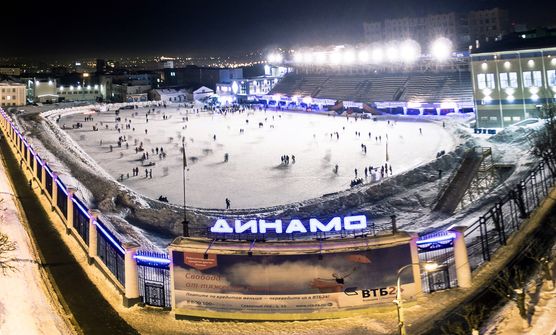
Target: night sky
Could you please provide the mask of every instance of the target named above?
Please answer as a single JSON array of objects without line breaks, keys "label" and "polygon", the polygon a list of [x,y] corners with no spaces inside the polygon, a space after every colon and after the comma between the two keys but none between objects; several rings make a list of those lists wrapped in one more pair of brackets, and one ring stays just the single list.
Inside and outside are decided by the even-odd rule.
[{"label": "night sky", "polygon": [[118,1],[61,1],[18,2],[8,11],[3,8],[2,20],[3,32],[10,32],[11,38],[4,34],[0,49],[0,56],[67,58],[78,56],[104,57],[117,56],[176,54],[185,55],[223,55],[271,48],[275,46],[294,47],[302,45],[327,45],[359,42],[362,37],[362,22],[394,17],[407,16],[485,8],[500,7],[509,9],[514,22],[527,23],[530,27],[555,23],[556,1],[449,0],[301,0],[169,1]]}]

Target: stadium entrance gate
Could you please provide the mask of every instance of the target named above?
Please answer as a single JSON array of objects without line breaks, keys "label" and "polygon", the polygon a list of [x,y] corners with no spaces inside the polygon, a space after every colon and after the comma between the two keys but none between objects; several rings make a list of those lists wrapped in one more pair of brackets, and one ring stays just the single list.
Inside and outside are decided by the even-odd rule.
[{"label": "stadium entrance gate", "polygon": [[[139,288],[142,300],[145,305],[167,308],[171,308],[170,278],[169,264],[164,264],[146,261],[137,257],[139,281]],[[137,255],[168,259],[168,255],[149,252],[142,252]]]}]

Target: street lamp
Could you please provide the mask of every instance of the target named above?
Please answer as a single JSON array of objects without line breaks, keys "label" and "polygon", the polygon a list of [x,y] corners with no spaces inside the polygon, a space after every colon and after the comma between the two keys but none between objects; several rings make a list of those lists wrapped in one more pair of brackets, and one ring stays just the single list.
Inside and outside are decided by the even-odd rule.
[{"label": "street lamp", "polygon": [[[401,275],[404,270],[415,265],[421,266],[421,263],[412,263],[404,266],[399,269],[397,273],[397,283],[396,300],[394,300],[394,305],[395,303],[397,307],[398,323],[398,331],[399,335],[406,335],[405,323],[403,311],[403,302],[401,294]],[[423,265],[423,269],[427,272],[433,271],[437,269],[439,265],[434,262],[425,262]]]}]

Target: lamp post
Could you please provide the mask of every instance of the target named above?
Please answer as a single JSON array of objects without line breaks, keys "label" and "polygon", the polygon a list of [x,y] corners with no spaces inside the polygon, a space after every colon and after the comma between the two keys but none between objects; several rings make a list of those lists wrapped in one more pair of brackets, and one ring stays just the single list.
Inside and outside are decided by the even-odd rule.
[{"label": "lamp post", "polygon": [[[403,303],[401,291],[401,275],[404,270],[415,265],[421,266],[421,263],[412,263],[404,266],[399,269],[397,273],[397,283],[396,300],[394,300],[394,305],[395,303],[397,307],[398,325],[398,331],[399,335],[407,335],[405,325],[405,321],[403,311]],[[433,262],[426,262],[423,266],[426,272],[433,271],[438,268],[438,264]]]}]

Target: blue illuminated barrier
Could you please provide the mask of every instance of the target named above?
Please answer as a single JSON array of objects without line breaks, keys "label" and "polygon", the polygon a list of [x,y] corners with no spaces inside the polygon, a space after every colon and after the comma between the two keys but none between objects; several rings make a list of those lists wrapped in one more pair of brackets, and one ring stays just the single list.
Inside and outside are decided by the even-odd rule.
[{"label": "blue illuminated barrier", "polygon": [[479,128],[475,128],[474,131],[475,134],[484,134],[495,135],[496,133],[496,129]]}]

